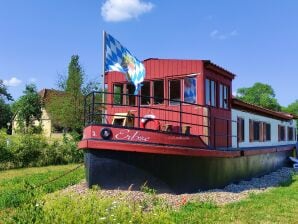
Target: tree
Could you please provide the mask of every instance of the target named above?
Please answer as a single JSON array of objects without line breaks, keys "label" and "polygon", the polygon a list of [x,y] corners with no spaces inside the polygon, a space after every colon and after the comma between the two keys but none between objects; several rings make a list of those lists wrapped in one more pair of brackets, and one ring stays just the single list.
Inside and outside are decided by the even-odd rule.
[{"label": "tree", "polygon": [[20,98],[13,106],[16,113],[17,119],[17,121],[19,128],[26,132],[28,131],[29,127],[32,127],[33,121],[37,120],[40,121],[42,113],[42,109],[41,111],[42,105],[41,98],[37,92],[36,86],[33,84],[28,84],[30,85],[26,85],[24,92],[23,90],[24,95],[20,97]]},{"label": "tree", "polygon": [[54,123],[66,128],[69,128],[77,133],[81,133],[84,125],[83,114],[84,116],[84,95],[88,91],[96,89],[97,83],[95,82],[90,82],[85,85],[85,74],[79,62],[79,55],[73,55],[69,64],[68,69],[68,74],[67,78],[60,75],[59,78],[58,85],[65,94],[58,95],[51,100],[46,107],[49,112],[52,119]]},{"label": "tree", "polygon": [[3,80],[0,80],[0,98],[2,98],[3,100],[4,97],[8,100],[12,101],[13,100],[12,96],[8,93],[6,86],[3,84]]},{"label": "tree", "polygon": [[288,107],[283,107],[283,109],[282,107],[283,111],[293,114],[298,115],[298,100],[296,100],[296,101],[288,105]]},{"label": "tree", "polygon": [[12,96],[8,93],[6,86],[4,85],[2,80],[0,80],[0,130],[1,128],[5,128],[7,127],[7,123],[11,123],[12,113],[10,105],[6,103],[6,100],[11,101],[13,100]]},{"label": "tree", "polygon": [[239,88],[237,91],[237,95],[236,97],[248,103],[254,104],[269,109],[279,111],[281,110],[281,107],[275,97],[275,93],[273,89],[270,85],[257,82],[252,87],[244,88]]}]

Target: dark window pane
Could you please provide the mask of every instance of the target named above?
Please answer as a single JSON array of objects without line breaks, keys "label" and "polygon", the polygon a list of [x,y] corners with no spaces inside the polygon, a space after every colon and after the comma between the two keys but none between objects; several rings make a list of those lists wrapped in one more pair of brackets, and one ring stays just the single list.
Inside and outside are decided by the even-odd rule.
[{"label": "dark window pane", "polygon": [[150,82],[143,82],[143,86],[141,88],[141,104],[144,105],[149,105],[150,103]]},{"label": "dark window pane", "polygon": [[134,89],[135,89],[134,85],[129,83],[128,85],[127,83],[127,93],[128,95],[126,97],[127,105],[133,106],[134,104],[135,106],[136,98],[133,94],[134,94]]},{"label": "dark window pane", "polygon": [[122,105],[123,103],[123,84],[115,84],[114,87],[114,96],[113,100],[114,99],[113,103],[117,105]]},{"label": "dark window pane", "polygon": [[260,122],[253,122],[253,127],[254,131],[253,135],[254,133],[254,141],[259,141],[260,139]]},{"label": "dark window pane", "polygon": [[224,85],[220,84],[220,88],[219,92],[220,96],[219,94],[220,104],[220,108],[223,108],[224,106],[224,101],[223,90],[223,86]]},{"label": "dark window pane", "polygon": [[270,124],[266,124],[266,140],[269,141],[271,140],[271,125]]},{"label": "dark window pane", "polygon": [[210,98],[210,81],[211,80],[207,79],[205,81],[205,101],[206,105],[211,105]]},{"label": "dark window pane", "polygon": [[184,78],[184,101],[190,103],[196,103],[196,77],[188,77]]},{"label": "dark window pane", "polygon": [[153,96],[155,97],[154,100],[154,104],[163,104],[164,102],[164,81],[162,80],[157,80],[159,81],[154,81],[153,84]]},{"label": "dark window pane", "polygon": [[226,86],[224,86],[223,91],[224,91],[223,96],[223,107],[226,109],[228,109],[228,102],[229,104],[228,99],[229,101],[228,95],[229,95],[228,91],[228,87]]},{"label": "dark window pane", "polygon": [[[171,101],[170,102],[171,105],[176,105],[180,103],[175,101],[181,101],[181,83],[180,85],[181,81],[179,80],[171,80],[169,83],[169,97]],[[176,100],[174,101],[171,100]]]},{"label": "dark window pane", "polygon": [[211,90],[211,106],[216,106],[216,83],[213,81],[211,81],[211,88],[210,86]]}]

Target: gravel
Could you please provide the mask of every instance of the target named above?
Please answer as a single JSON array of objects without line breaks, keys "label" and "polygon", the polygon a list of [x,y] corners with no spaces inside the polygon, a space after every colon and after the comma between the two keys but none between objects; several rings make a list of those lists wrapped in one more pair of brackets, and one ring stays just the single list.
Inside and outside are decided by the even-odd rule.
[{"label": "gravel", "polygon": [[[182,194],[160,193],[153,194],[147,193],[140,191],[133,191],[129,189],[125,190],[108,190],[102,189],[98,190],[99,197],[108,198],[114,198],[120,201],[124,201],[141,202],[145,200],[148,202],[158,199],[165,202],[168,205],[174,208],[177,208],[186,203],[190,201],[193,202],[211,202],[217,205],[223,205],[229,203],[236,202],[243,199],[247,198],[252,193],[256,194],[268,191],[274,187],[279,186],[280,184],[290,180],[293,173],[293,169],[288,167],[284,167],[276,171],[258,178],[253,178],[247,181],[242,181],[238,183],[233,183],[228,185],[222,189],[215,189],[189,194]],[[88,190],[85,182],[81,182],[81,183],[67,188],[62,191],[68,194],[72,192],[80,194],[85,194]]]}]

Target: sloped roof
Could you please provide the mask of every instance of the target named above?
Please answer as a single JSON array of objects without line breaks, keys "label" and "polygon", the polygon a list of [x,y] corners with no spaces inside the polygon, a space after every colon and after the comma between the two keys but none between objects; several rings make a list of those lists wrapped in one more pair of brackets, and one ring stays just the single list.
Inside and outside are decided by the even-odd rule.
[{"label": "sloped roof", "polygon": [[298,116],[288,113],[284,112],[280,112],[272,110],[259,106],[245,102],[235,97],[233,97],[232,100],[232,108],[239,109],[245,111],[251,112],[253,113],[262,115],[270,117],[281,120],[287,120],[298,119]]}]

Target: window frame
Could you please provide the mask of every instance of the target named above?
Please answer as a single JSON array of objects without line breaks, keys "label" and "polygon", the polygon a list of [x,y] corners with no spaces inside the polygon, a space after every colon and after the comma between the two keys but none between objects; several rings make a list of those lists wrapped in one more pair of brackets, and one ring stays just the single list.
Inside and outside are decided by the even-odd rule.
[{"label": "window frame", "polygon": [[[184,104],[196,104],[197,102],[197,77],[196,75],[191,75],[193,76],[186,76],[182,78],[182,94],[181,99],[183,100]],[[189,102],[185,101],[185,79],[194,79],[195,81],[195,102]]]},{"label": "window frame", "polygon": [[164,105],[165,103],[165,80],[163,79],[155,79],[157,80],[152,80],[152,96],[155,97],[156,97],[155,94],[155,88],[154,90],[155,86],[154,83],[157,82],[162,82],[163,90],[162,89],[163,94],[161,95],[163,95],[161,99],[162,99],[162,103],[156,103],[156,100],[158,99],[153,98],[153,105]]},{"label": "window frame", "polygon": [[[214,80],[207,78],[205,80],[205,104],[208,106],[213,107],[217,107],[218,102],[217,101],[217,82]],[[212,84],[214,84],[214,88],[212,92]],[[208,103],[207,97],[208,96],[209,96],[208,99],[209,97],[209,101]],[[214,104],[212,103],[213,101],[214,103]],[[208,91],[207,90],[208,88]],[[208,92],[208,95],[207,94]]]},{"label": "window frame", "polygon": [[[121,106],[125,105],[124,102],[125,102],[124,95],[123,96],[124,92],[124,85],[126,84],[122,83],[113,83],[113,106]],[[115,93],[115,87],[117,86],[121,86],[121,92],[119,93]],[[120,102],[119,104],[115,103],[115,96],[118,95],[120,96]]]},{"label": "window frame", "polygon": [[168,101],[169,106],[175,106],[179,105],[179,103],[175,101],[173,102],[175,103],[172,103],[171,94],[171,82],[175,81],[179,81],[180,85],[180,97],[178,101],[182,101],[182,80],[184,79],[178,78],[174,78],[172,79],[168,79],[168,99],[169,103]]},{"label": "window frame", "polygon": [[283,125],[278,125],[278,141],[286,141],[286,132],[285,134],[286,129],[285,131],[285,126]]},{"label": "window frame", "polygon": [[239,143],[245,142],[245,119],[242,117],[237,117],[237,138]]},{"label": "window frame", "polygon": [[[220,83],[219,86],[219,108],[229,110],[230,108],[230,103],[229,105],[230,99],[230,90],[229,86],[226,85],[222,83]],[[226,94],[226,98],[225,96]]]},{"label": "window frame", "polygon": [[[141,99],[140,100],[140,105],[145,106],[151,105],[152,104],[151,99],[151,81],[149,80],[144,81],[142,83],[143,85],[140,91],[140,95]],[[145,83],[149,83],[149,96],[144,95],[143,97],[142,92],[142,91],[145,85]],[[149,103],[145,103],[144,105],[143,100],[144,99],[148,99],[149,97]]]}]

